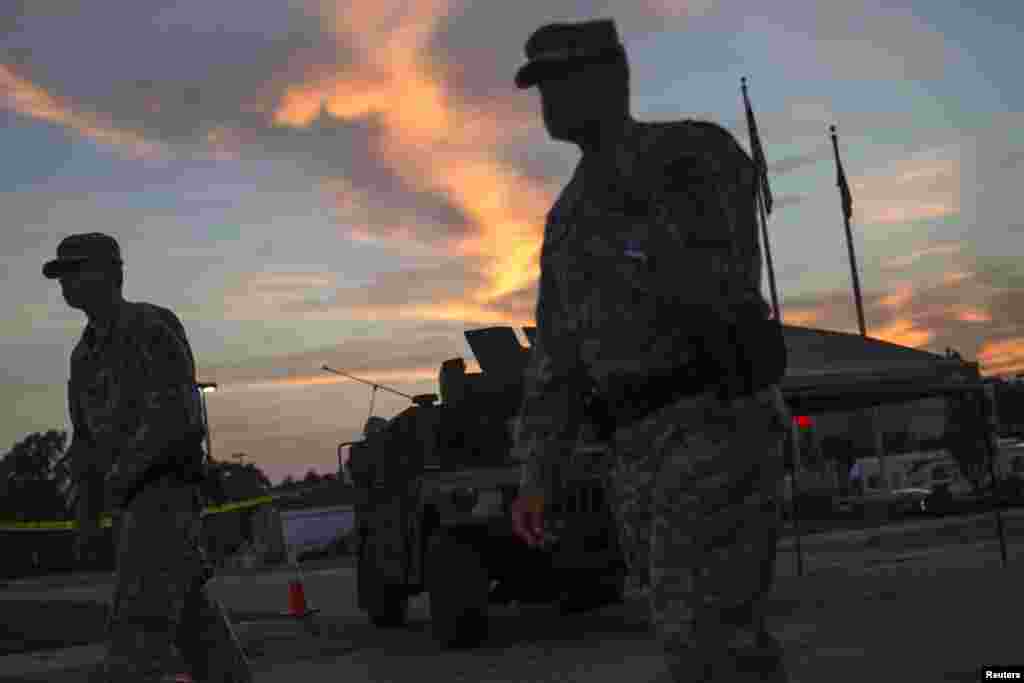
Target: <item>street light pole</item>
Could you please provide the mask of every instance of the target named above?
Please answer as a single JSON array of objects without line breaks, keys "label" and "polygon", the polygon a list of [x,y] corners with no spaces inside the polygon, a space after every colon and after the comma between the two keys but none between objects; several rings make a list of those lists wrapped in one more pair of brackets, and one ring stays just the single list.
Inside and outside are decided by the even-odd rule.
[{"label": "street light pole", "polygon": [[209,424],[206,400],[206,394],[217,390],[217,383],[209,383],[197,382],[196,387],[200,390],[204,424],[206,435],[207,458],[211,462],[213,461],[212,452],[211,430]]}]

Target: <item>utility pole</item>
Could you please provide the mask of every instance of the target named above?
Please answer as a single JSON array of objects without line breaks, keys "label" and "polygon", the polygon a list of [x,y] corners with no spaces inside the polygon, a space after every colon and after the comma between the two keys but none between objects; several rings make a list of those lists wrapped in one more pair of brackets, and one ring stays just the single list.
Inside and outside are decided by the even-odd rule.
[{"label": "utility pole", "polygon": [[200,392],[204,424],[206,435],[207,457],[210,462],[213,462],[212,450],[211,431],[208,418],[206,394],[216,391],[217,387],[217,383],[209,383],[197,382],[196,385]]}]

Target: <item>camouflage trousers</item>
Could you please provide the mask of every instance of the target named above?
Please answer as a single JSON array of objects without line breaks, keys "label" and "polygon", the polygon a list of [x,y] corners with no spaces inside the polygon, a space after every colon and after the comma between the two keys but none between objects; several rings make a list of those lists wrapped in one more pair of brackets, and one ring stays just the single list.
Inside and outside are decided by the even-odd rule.
[{"label": "camouflage trousers", "polygon": [[146,488],[116,516],[115,527],[117,562],[117,581],[107,624],[107,654],[93,680],[109,683],[146,683],[164,680],[166,675],[174,673],[175,648],[185,662],[193,679],[198,682],[251,682],[253,678],[246,658],[223,609],[208,593],[206,584],[213,573],[201,546],[200,498],[197,487],[172,483],[161,480]]},{"label": "camouflage trousers", "polygon": [[615,432],[609,487],[623,547],[631,573],[649,582],[651,624],[663,646],[673,680],[687,683],[706,682],[786,681],[780,644],[766,629],[762,605],[774,579],[774,562],[779,521],[776,493],[783,474],[782,443],[790,416],[778,389],[773,387],[731,404],[722,404],[708,394],[687,397]]}]

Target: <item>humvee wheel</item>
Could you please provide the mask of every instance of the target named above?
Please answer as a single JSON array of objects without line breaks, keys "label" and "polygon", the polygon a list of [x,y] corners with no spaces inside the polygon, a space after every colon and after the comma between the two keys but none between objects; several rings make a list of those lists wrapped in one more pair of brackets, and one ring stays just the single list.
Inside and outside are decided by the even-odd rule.
[{"label": "humvee wheel", "polygon": [[559,602],[559,610],[562,615],[566,615],[587,612],[611,605],[625,603],[626,591],[626,576],[617,576],[603,577],[599,579],[582,581],[572,589],[563,595]]},{"label": "humvee wheel", "polygon": [[365,548],[359,555],[357,567],[357,579],[360,601],[368,615],[372,624],[379,628],[400,628],[406,624],[408,597],[403,586],[387,584],[378,578],[378,574],[367,558]]},{"label": "humvee wheel", "polygon": [[466,542],[458,540],[448,532],[438,531],[431,537],[428,548],[426,572],[433,632],[435,640],[444,648],[471,648],[479,646],[487,637],[487,613],[490,584],[488,575],[479,552]]}]

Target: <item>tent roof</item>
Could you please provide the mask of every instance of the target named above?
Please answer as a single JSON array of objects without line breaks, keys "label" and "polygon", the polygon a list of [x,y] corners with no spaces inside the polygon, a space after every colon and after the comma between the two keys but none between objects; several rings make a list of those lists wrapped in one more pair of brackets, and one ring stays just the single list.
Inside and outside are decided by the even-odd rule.
[{"label": "tent roof", "polygon": [[[783,331],[788,354],[788,370],[780,386],[794,411],[811,413],[858,409],[888,403],[898,403],[961,391],[966,384],[978,389],[980,378],[977,364],[948,359],[940,355],[855,334],[783,324]],[[531,341],[536,330],[525,327],[524,332]]]},{"label": "tent roof", "polygon": [[791,407],[801,412],[825,412],[837,410],[850,410],[888,403],[897,403],[962,391],[965,386],[980,388],[980,377],[977,364],[948,359],[943,356],[859,335],[812,328],[784,325],[783,330],[788,353],[788,368],[781,387]]}]

